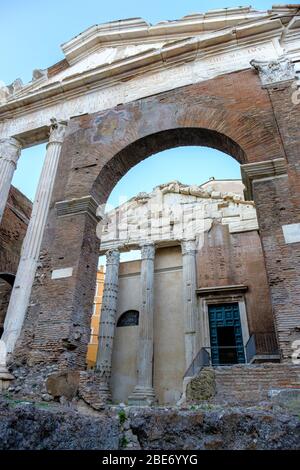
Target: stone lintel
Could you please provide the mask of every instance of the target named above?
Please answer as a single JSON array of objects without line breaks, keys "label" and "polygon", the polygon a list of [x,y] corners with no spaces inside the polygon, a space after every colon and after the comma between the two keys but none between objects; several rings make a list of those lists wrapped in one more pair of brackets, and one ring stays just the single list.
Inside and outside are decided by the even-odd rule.
[{"label": "stone lintel", "polygon": [[99,205],[92,195],[88,195],[90,196],[86,196],[79,198],[75,198],[67,200],[57,202],[56,205],[55,204],[58,217],[70,216],[82,213],[87,213],[94,221],[98,223],[101,218],[97,213],[97,209]]},{"label": "stone lintel", "polygon": [[245,191],[245,199],[253,200],[252,182],[260,179],[271,178],[287,175],[287,169],[286,160],[283,158],[276,158],[278,159],[269,160],[261,162],[256,163],[252,163],[241,165],[241,170],[242,180],[246,188]]},{"label": "stone lintel", "polygon": [[212,294],[214,295],[219,294],[234,294],[243,293],[247,291],[248,290],[248,286],[241,284],[242,285],[237,285],[217,286],[200,288],[196,290],[197,294],[200,296],[206,296]]},{"label": "stone lintel", "polygon": [[21,144],[23,149],[31,147],[37,144],[46,143],[47,143],[49,139],[49,134],[50,128],[49,124],[48,126],[44,125],[45,126],[37,127],[34,129],[23,132],[15,136]]},{"label": "stone lintel", "polygon": [[142,239],[140,240],[124,241],[115,239],[117,240],[108,241],[108,242],[101,243],[100,250],[100,256],[105,255],[108,250],[113,249],[118,249],[120,253],[129,251],[133,250],[137,250],[141,249],[141,246],[147,243],[154,243],[156,249],[169,247],[180,246],[182,240],[178,239],[169,239],[155,240],[148,242]]}]

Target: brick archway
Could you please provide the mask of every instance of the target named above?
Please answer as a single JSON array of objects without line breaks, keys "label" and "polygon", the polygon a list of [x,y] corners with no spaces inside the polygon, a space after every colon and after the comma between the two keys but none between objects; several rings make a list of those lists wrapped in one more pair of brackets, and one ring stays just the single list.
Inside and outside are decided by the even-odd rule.
[{"label": "brick archway", "polygon": [[[264,177],[271,164],[273,175],[277,177],[277,166],[271,162],[280,162],[280,168],[286,164],[287,145],[278,130],[278,121],[270,91],[262,88],[253,70],[247,70],[139,100],[99,113],[76,117],[70,120],[60,159],[52,200],[40,255],[40,262],[24,327],[15,352],[15,360],[26,360],[34,372],[34,366],[46,373],[50,363],[59,369],[84,367],[96,275],[99,241],[96,235],[97,219],[95,215],[97,204],[105,203],[114,186],[130,168],[152,154],[168,148],[185,145],[203,145],[213,147],[233,156],[242,165],[255,165],[257,178]],[[259,180],[252,185],[253,196],[256,201],[277,329],[285,356],[290,354],[288,331],[283,324],[286,308],[282,301],[282,293],[293,285],[284,284],[282,277],[278,283],[278,270],[274,270],[274,262],[283,256],[284,242],[281,225],[292,222],[299,213],[291,210],[292,201],[287,205],[285,214],[280,213],[279,193],[289,196],[290,192],[286,174],[280,170],[277,178]],[[70,274],[59,279],[52,277],[53,270],[67,269]],[[290,314],[293,323],[297,321],[297,305]],[[288,257],[285,263],[292,259],[292,249],[287,247]],[[298,270],[291,261],[290,272]],[[289,90],[288,86],[283,89],[284,94]]]}]

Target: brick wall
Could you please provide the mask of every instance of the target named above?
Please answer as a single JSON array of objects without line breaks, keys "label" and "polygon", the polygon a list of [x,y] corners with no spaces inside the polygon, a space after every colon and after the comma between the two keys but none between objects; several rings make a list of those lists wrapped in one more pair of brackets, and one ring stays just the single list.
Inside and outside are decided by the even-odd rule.
[{"label": "brick wall", "polygon": [[278,127],[288,168],[288,176],[254,182],[253,191],[257,209],[260,230],[266,262],[277,333],[283,358],[287,358],[291,356],[293,341],[300,338],[300,243],[286,244],[283,236],[282,225],[300,222],[300,166],[299,153],[300,131],[299,105],[294,105],[291,96],[293,90],[291,83],[268,88],[268,92],[274,113],[274,118]]},{"label": "brick wall", "polygon": [[31,212],[32,204],[18,189],[13,186],[11,186],[6,206],[0,226],[0,273],[8,273],[15,274],[17,270],[20,253],[22,244],[26,231]]},{"label": "brick wall", "polygon": [[300,365],[276,364],[264,364],[262,365],[246,365],[224,366],[214,368],[216,389],[216,395],[213,401],[243,402],[247,403],[263,401],[268,399],[269,393],[272,389],[290,389],[294,388],[300,390]]},{"label": "brick wall", "polygon": [[4,322],[9,302],[12,286],[17,269],[23,240],[26,233],[28,222],[30,217],[32,204],[17,188],[11,186],[6,206],[0,226],[0,337],[1,335]]}]

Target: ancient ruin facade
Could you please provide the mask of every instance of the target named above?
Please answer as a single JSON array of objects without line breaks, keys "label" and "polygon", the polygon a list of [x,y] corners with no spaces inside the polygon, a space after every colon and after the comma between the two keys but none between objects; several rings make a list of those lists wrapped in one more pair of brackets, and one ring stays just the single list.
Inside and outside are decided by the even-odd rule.
[{"label": "ancient ruin facade", "polygon": [[[113,187],[129,169],[152,154],[168,148],[184,145],[209,146],[229,154],[240,163],[247,198],[255,202],[271,300],[272,310],[281,362],[296,366],[299,342],[300,266],[300,195],[298,153],[300,136],[299,123],[298,71],[300,39],[300,22],[297,8],[287,4],[262,13],[247,7],[213,11],[151,26],[140,18],[94,26],[63,45],[64,60],[45,70],[34,70],[32,81],[24,86],[20,80],[0,89],[0,208],[5,206],[13,172],[22,148],[47,141],[47,151],[25,239],[1,339],[1,367],[9,366],[14,375],[22,378],[23,391],[37,395],[43,391],[47,376],[62,371],[80,372],[84,369],[88,342],[100,243],[98,225],[104,212],[96,209],[105,203]],[[154,246],[148,243],[145,247],[141,269],[145,290],[142,340],[138,349],[146,362],[152,353],[150,337],[153,313],[153,300],[147,287],[154,270]],[[138,378],[135,397],[138,401],[144,394],[151,402],[154,393],[149,378],[149,369]],[[109,393],[105,380],[109,371],[108,355],[93,379],[105,395]],[[118,253],[112,249],[110,256],[111,274],[109,278],[112,292],[117,290]],[[184,258],[188,261],[194,251],[193,244],[188,241]],[[191,302],[186,328],[193,332]],[[196,347],[190,340],[189,360],[193,360]],[[107,335],[112,336],[112,326],[107,315]],[[115,314],[115,299],[109,313]]]},{"label": "ancient ruin facade", "polygon": [[[118,263],[114,286],[105,279],[103,299],[111,299],[111,288],[117,297],[112,317],[114,322],[109,341],[100,341],[96,369],[101,368],[103,358],[109,357],[110,368],[107,380],[113,402],[118,403],[136,402],[135,389],[138,379],[138,371],[147,369],[154,397],[161,404],[176,404],[182,396],[183,378],[195,374],[188,371],[199,351],[205,350],[209,357],[209,364],[214,366],[266,362],[278,362],[280,358],[276,339],[267,278],[254,203],[243,199],[243,183],[238,180],[212,180],[200,186],[187,186],[176,181],[158,186],[150,193],[140,193],[135,197],[105,215],[101,240],[100,254],[107,254],[109,260],[113,251],[117,260],[121,253],[132,249],[140,251],[141,259]],[[143,310],[144,289],[150,289],[153,306],[152,328],[148,339],[153,345],[148,367],[144,355],[140,356],[141,342],[145,342],[141,325]],[[112,301],[103,302],[99,332],[100,338],[107,338],[107,314],[111,320]],[[154,266],[147,274],[150,278],[147,283],[143,282],[143,265],[153,261]],[[110,260],[106,268],[109,277],[111,272]],[[256,348],[251,348],[254,341]]]}]

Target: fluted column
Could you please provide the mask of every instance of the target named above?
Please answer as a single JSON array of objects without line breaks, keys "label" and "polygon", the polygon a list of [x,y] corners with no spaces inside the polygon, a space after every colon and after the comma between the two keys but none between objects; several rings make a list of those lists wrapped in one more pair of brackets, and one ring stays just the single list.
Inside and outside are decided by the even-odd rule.
[{"label": "fluted column", "polygon": [[10,138],[0,139],[0,223],[5,209],[11,183],[17,164],[21,151],[21,146],[20,142],[16,139],[12,137]]},{"label": "fluted column", "polygon": [[155,393],[153,387],[153,329],[154,307],[154,267],[155,247],[153,243],[146,243],[141,248],[141,281],[140,304],[139,327],[139,335],[137,361],[137,369],[138,374],[137,379],[137,384],[132,394],[129,398],[129,403],[139,405],[151,405],[155,400]]},{"label": "fluted column", "polygon": [[99,333],[99,342],[97,356],[96,368],[101,377],[102,377],[100,393],[104,401],[109,401],[111,398],[110,389],[111,367],[113,344],[115,331],[116,315],[117,311],[118,291],[119,267],[120,255],[117,249],[107,251],[106,256],[106,269],[102,302]]},{"label": "fluted column", "polygon": [[6,343],[7,353],[12,353],[21,330],[28,305],[35,274],[42,239],[48,213],[59,158],[66,128],[66,122],[58,122],[52,118],[51,123],[49,141],[47,145],[47,150],[33,205],[31,217],[23,243],[22,247],[20,260],[16,276],[4,325],[4,332],[1,339]]},{"label": "fluted column", "polygon": [[185,352],[186,371],[197,353],[196,348],[196,330],[197,308],[197,301],[196,290],[197,286],[196,273],[196,240],[187,240],[182,242],[182,246],[183,266],[182,270],[183,282],[183,312],[184,318]]}]

